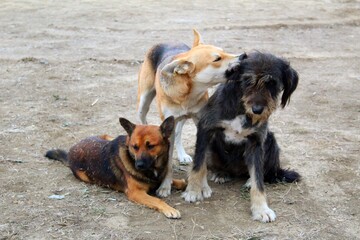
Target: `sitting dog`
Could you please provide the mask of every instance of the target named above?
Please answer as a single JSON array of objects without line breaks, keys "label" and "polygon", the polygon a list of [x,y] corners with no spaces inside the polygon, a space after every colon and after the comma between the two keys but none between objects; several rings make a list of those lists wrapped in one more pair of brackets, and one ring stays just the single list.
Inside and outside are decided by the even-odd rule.
[{"label": "sitting dog", "polygon": [[300,180],[300,176],[296,171],[285,170],[280,167],[279,152],[280,151],[273,133],[268,128],[268,119],[278,106],[280,92],[283,92],[281,98],[281,105],[283,109],[290,100],[290,96],[296,88],[298,83],[298,75],[288,62],[273,55],[259,52],[253,52],[244,56],[242,61],[227,72],[227,83],[221,84],[210,98],[207,104],[200,112],[194,162],[188,181],[188,186],[183,195],[186,201],[193,202],[210,197],[212,192],[207,182],[207,167],[213,172],[212,180],[219,183],[223,183],[230,180],[232,176],[251,175],[247,183],[250,187],[251,207],[253,219],[263,222],[270,222],[275,220],[276,216],[273,210],[268,207],[264,187],[264,181],[272,183],[278,181],[292,182]]},{"label": "sitting dog", "polygon": [[[182,145],[181,138],[182,129],[187,119],[192,118],[196,124],[198,120],[196,117],[198,112],[206,103],[208,99],[208,88],[226,81],[225,72],[230,64],[238,62],[238,57],[234,55],[226,53],[221,49],[215,46],[202,44],[201,35],[194,29],[194,38],[193,47],[191,48],[184,44],[159,44],[154,46],[147,52],[139,73],[138,84],[138,96],[137,105],[138,117],[143,124],[147,124],[146,117],[151,103],[156,94],[157,107],[162,120],[169,116],[174,116],[176,121],[176,129],[170,140],[171,144],[169,159],[173,158],[172,157],[174,143],[176,146],[179,162],[185,164],[192,161],[191,157],[186,153]],[[163,183],[157,192],[158,196],[165,197],[170,194],[170,187],[172,176],[172,165],[170,159],[168,174]]]},{"label": "sitting dog", "polygon": [[[84,139],[69,149],[68,153],[60,149],[48,151],[45,156],[51,159],[58,160],[69,166],[75,176],[82,181],[108,187],[117,191],[123,192],[127,195],[128,199],[132,201],[160,211],[168,218],[180,218],[181,216],[179,211],[171,207],[159,198],[147,194],[157,189],[167,174],[167,169],[170,144],[169,139],[174,127],[174,118],[170,117],[162,122],[161,127],[149,125],[136,125],[123,118],[120,118],[120,123],[129,135],[127,136],[119,136],[114,139],[107,135],[91,137]],[[185,189],[186,185],[185,180],[180,180],[174,179],[172,182],[175,188],[180,189]]]}]

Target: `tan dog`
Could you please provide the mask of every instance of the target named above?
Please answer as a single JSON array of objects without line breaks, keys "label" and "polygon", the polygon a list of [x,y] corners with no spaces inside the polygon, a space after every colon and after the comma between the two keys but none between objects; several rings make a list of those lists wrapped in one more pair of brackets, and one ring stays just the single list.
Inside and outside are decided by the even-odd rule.
[{"label": "tan dog", "polygon": [[172,168],[171,161],[174,143],[176,147],[180,163],[188,163],[193,160],[185,151],[181,142],[181,132],[186,120],[191,117],[196,124],[198,120],[196,115],[199,111],[206,103],[208,99],[208,88],[226,81],[225,72],[230,65],[239,61],[238,56],[226,53],[220,48],[210,45],[203,44],[199,33],[194,29],[194,38],[193,47],[191,48],[184,44],[160,44],[156,45],[149,50],[146,55],[140,70],[138,82],[138,117],[143,124],[147,124],[146,117],[151,103],[156,94],[157,105],[161,119],[171,116],[175,116],[176,124],[175,134],[172,134],[171,140],[170,157],[168,175],[156,193],[160,196],[165,197],[169,195],[171,190]]},{"label": "tan dog", "polygon": [[[136,125],[121,117],[120,122],[129,135],[127,136],[119,136],[114,139],[107,135],[91,137],[84,139],[75,145],[67,152],[59,149],[48,151],[45,156],[51,159],[58,160],[69,166],[75,176],[82,181],[108,187],[118,191],[124,192],[130,200],[162,212],[167,218],[180,218],[181,216],[179,211],[171,207],[159,198],[148,195],[149,192],[155,192],[167,174],[168,166],[168,160],[170,144],[169,139],[174,127],[174,117],[169,117],[162,123],[160,127],[148,125]],[[186,186],[185,180],[180,180],[174,179],[172,183],[176,189],[184,189]]]}]

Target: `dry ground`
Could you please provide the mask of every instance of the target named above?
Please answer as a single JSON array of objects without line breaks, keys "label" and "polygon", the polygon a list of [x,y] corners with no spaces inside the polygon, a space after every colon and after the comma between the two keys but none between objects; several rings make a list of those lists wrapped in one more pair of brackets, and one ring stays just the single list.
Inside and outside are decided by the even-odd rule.
[{"label": "dry ground", "polygon": [[[1,0],[0,5],[0,117],[0,239],[277,239],[360,239],[360,223],[359,147],[360,139],[359,122],[360,110],[360,2],[351,0],[295,1],[236,1],[172,1],[166,2],[138,1],[23,1]],[[182,212],[182,220],[169,220],[159,213],[130,202],[121,194],[77,181],[67,168],[56,162],[51,162],[43,157],[44,151],[56,147],[67,148],[80,139],[90,135],[106,133],[113,135],[125,134],[118,122],[120,115],[136,122],[135,110],[138,68],[147,49],[157,42],[180,41],[191,44],[194,26],[202,33],[205,42],[219,46],[232,53],[239,53],[253,49],[265,50],[287,58],[300,75],[300,84],[289,105],[285,110],[278,110],[271,120],[271,128],[275,132],[282,150],[283,165],[297,170],[304,176],[300,184],[275,185],[267,186],[269,202],[279,217],[275,223],[265,224],[252,221],[250,217],[248,193],[240,189],[244,181],[236,181],[220,186],[211,183],[214,193],[213,197],[204,202],[193,204],[184,203],[178,191],[165,200]],[[193,155],[196,128],[189,121],[184,132],[184,142],[187,150]],[[148,119],[154,124],[161,123],[153,105]],[[53,194],[66,195],[62,200],[48,199]],[[176,167],[177,175],[185,177],[186,173]]]}]

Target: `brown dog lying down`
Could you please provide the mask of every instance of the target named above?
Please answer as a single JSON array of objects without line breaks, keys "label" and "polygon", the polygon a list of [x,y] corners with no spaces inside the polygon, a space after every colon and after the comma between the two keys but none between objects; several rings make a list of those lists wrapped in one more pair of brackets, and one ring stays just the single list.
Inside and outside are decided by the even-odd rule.
[{"label": "brown dog lying down", "polygon": [[[70,148],[69,152],[58,149],[48,151],[45,156],[51,159],[58,160],[69,166],[75,176],[82,181],[108,187],[117,191],[123,192],[127,195],[128,199],[132,201],[160,211],[168,218],[180,218],[181,216],[179,211],[171,207],[159,198],[148,195],[149,192],[154,192],[160,185],[167,173],[169,156],[169,139],[174,127],[174,118],[171,116],[164,120],[161,126],[145,125],[136,125],[123,118],[120,118],[120,123],[129,135],[125,136],[120,136],[113,138],[107,135],[97,136],[86,138]],[[173,179],[172,184],[177,189],[183,190],[186,186],[185,180]]]}]

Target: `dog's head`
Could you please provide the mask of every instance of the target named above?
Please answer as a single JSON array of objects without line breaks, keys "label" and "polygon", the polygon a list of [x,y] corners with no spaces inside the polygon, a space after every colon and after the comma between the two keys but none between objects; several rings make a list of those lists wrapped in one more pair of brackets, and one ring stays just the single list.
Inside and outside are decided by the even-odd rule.
[{"label": "dog's head", "polygon": [[192,82],[203,84],[206,89],[218,83],[226,82],[225,72],[231,64],[239,61],[238,56],[224,52],[222,49],[212,45],[203,44],[200,34],[194,29],[194,38],[193,47],[189,51],[179,54],[169,63],[162,68],[161,74],[166,77],[170,76],[174,79],[181,78],[191,79]]},{"label": "dog's head", "polygon": [[134,165],[136,169],[141,170],[150,170],[162,168],[166,166],[168,160],[169,142],[169,138],[174,128],[174,117],[171,116],[164,120],[160,126],[148,125],[136,125],[124,118],[120,118],[120,123],[125,130],[128,134],[126,144],[131,155],[135,161]]},{"label": "dog's head", "polygon": [[[271,54],[258,52],[253,52],[243,56],[241,63],[234,66],[226,73],[228,80],[240,81],[242,94],[242,99],[247,116],[248,116],[252,119],[253,123],[260,122],[266,122],[271,114],[277,107],[279,102],[283,109],[289,102],[290,97],[296,88],[298,83],[298,74],[290,65],[286,60],[277,57]],[[279,96],[282,91],[281,102]]]}]

